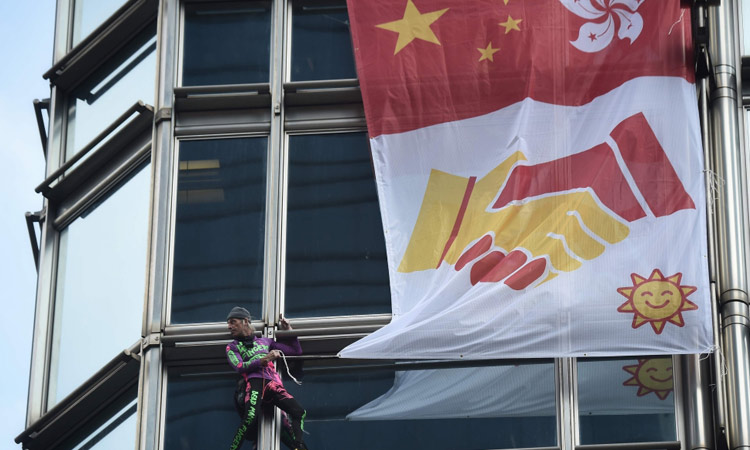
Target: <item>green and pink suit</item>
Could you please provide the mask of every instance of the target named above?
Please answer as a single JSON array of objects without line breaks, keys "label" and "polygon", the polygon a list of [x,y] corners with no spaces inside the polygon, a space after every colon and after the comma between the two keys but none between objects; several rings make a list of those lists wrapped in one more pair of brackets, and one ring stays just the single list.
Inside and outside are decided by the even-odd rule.
[{"label": "green and pink suit", "polygon": [[274,362],[270,361],[264,366],[261,359],[272,350],[278,350],[287,356],[295,356],[303,354],[297,337],[289,338],[278,341],[268,338],[250,336],[243,339],[234,340],[226,346],[226,353],[228,361],[234,370],[244,377],[247,386],[245,396],[245,410],[242,421],[233,439],[230,450],[239,449],[246,437],[255,440],[257,433],[257,418],[260,413],[262,405],[275,405],[288,414],[291,423],[283,427],[282,441],[292,449],[306,449],[303,440],[303,423],[306,412],[293,397],[289,394],[283,386],[281,378],[276,370]]}]

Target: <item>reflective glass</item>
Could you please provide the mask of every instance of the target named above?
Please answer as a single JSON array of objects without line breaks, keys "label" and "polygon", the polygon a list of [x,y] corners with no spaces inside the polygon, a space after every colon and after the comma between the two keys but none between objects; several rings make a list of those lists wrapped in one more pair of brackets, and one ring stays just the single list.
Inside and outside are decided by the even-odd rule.
[{"label": "reflective glass", "polygon": [[73,32],[71,48],[75,46],[108,18],[120,7],[127,2],[125,0],[74,0],[74,7]]},{"label": "reflective glass", "polygon": [[155,23],[141,33],[123,49],[111,58],[105,64],[71,92],[69,99],[66,160],[89,143],[139,100],[152,105],[155,93],[156,27]]},{"label": "reflective glass", "polygon": [[[234,407],[233,396],[237,376],[232,374],[214,375],[177,375],[170,373],[167,388],[164,450],[182,450],[228,448],[240,423],[240,417]],[[251,449],[251,445],[247,442],[243,448]]]},{"label": "reflective glass", "polygon": [[328,450],[369,449],[410,450],[414,449],[451,450],[553,446],[556,442],[554,370],[552,363],[535,365],[432,368],[424,365],[400,364],[379,369],[345,366],[332,362],[326,367],[307,360],[302,387],[289,381],[285,383],[287,389],[307,411],[305,422],[305,441],[310,449],[324,448]]},{"label": "reflective glass", "polygon": [[390,295],[383,232],[368,142],[365,133],[347,133],[343,134],[289,136],[288,199],[286,245],[286,272],[285,313],[290,317],[304,317],[380,313],[390,313]]},{"label": "reflective glass", "polygon": [[300,80],[314,80],[356,78],[356,74],[346,5],[344,1],[326,1],[306,0],[293,3],[292,22],[292,40],[291,79],[295,81]]},{"label": "reflective glass", "polygon": [[136,398],[137,392],[137,382],[118,398],[96,414],[89,422],[85,424],[61,445],[54,448],[57,450],[132,450],[135,446],[136,436],[137,402]]},{"label": "reflective glass", "polygon": [[[340,365],[337,361],[305,361],[303,385],[299,386],[285,378],[285,387],[307,411],[304,423],[306,444],[310,449],[342,450],[357,449],[380,450],[469,450],[547,446],[556,446],[554,367],[552,363],[534,365],[434,368],[402,364],[370,368],[363,366]],[[167,392],[165,450],[187,450],[227,446],[240,423],[240,417],[234,407],[233,397],[237,376],[233,374],[219,375],[169,375]]]},{"label": "reflective glass", "polygon": [[120,352],[140,340],[146,276],[150,175],[149,167],[145,167],[87,214],[77,219],[61,232],[60,254],[57,281],[51,379],[50,406],[56,404]]},{"label": "reflective glass", "polygon": [[179,145],[179,166],[175,232],[171,316],[171,323],[223,322],[231,307],[240,304],[249,309],[254,318],[261,315],[263,280],[263,262],[265,219],[267,137],[257,138],[223,139],[184,141]]},{"label": "reflective glass", "polygon": [[741,1],[742,16],[741,20],[742,38],[742,55],[750,55],[750,3],[746,0]]},{"label": "reflective glass", "polygon": [[578,382],[580,430],[580,444],[597,444],[672,441],[676,440],[676,422],[675,424],[672,361],[672,357],[645,357],[641,359],[595,360],[578,361]]},{"label": "reflective glass", "polygon": [[265,82],[269,81],[271,19],[270,2],[247,2],[188,4],[185,9],[182,78],[182,86],[234,84]]}]

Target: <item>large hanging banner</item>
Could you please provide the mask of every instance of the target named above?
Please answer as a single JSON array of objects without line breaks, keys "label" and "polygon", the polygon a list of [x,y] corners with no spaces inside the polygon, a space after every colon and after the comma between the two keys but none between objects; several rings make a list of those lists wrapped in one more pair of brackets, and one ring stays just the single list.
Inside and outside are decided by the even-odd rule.
[{"label": "large hanging banner", "polygon": [[465,359],[699,353],[712,348],[711,313],[707,268],[704,172],[690,42],[690,11],[673,0],[348,0],[354,48],[368,125],[386,241],[391,286],[393,322],[341,351],[342,358],[424,358]]}]

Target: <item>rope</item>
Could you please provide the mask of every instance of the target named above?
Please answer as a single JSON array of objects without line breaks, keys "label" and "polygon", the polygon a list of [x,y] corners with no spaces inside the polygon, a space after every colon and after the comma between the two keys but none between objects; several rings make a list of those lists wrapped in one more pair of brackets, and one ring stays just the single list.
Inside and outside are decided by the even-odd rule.
[{"label": "rope", "polygon": [[298,381],[290,372],[289,366],[284,353],[283,351],[277,349],[281,355],[285,365],[287,374],[297,385],[302,385],[302,382]]}]

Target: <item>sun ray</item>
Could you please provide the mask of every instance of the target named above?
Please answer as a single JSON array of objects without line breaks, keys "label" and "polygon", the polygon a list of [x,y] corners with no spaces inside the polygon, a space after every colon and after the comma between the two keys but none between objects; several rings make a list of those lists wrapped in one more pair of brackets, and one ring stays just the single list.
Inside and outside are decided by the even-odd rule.
[{"label": "sun ray", "polygon": [[679,286],[680,280],[681,282],[682,274],[680,273],[678,273],[666,279],[672,283]]},{"label": "sun ray", "polygon": [[697,290],[697,287],[691,286],[680,286],[680,290],[681,290],[684,297],[686,297]]},{"label": "sun ray", "polygon": [[636,395],[640,397],[646,395],[651,392],[655,392],[653,390],[644,386],[640,386],[638,391]]},{"label": "sun ray", "polygon": [[663,320],[659,320],[661,321],[650,321],[652,327],[656,333],[657,334],[661,334],[665,325],[665,321]]},{"label": "sun ray", "polygon": [[668,321],[681,327],[684,326],[684,322],[683,318],[680,313],[668,318]]},{"label": "sun ray", "polygon": [[697,310],[698,306],[694,303],[686,299],[684,299],[683,305],[681,309],[684,311],[691,310]]},{"label": "sun ray", "polygon": [[664,280],[664,277],[662,273],[659,269],[654,269],[649,278],[649,280]]},{"label": "sun ray", "polygon": [[618,287],[617,292],[624,296],[629,298],[632,294],[633,290],[633,288],[619,288]]},{"label": "sun ray", "polygon": [[647,322],[647,320],[640,316],[636,314],[633,321],[633,328],[637,328]]},{"label": "sun ray", "polygon": [[637,274],[634,273],[630,275],[634,285],[638,285],[646,281],[646,279]]}]

